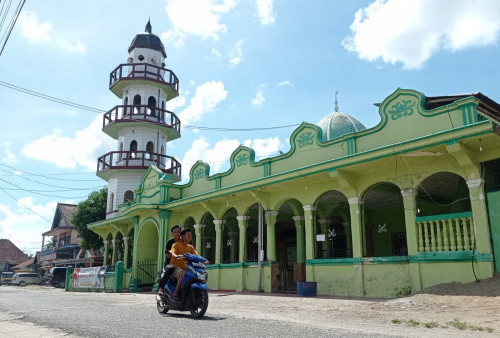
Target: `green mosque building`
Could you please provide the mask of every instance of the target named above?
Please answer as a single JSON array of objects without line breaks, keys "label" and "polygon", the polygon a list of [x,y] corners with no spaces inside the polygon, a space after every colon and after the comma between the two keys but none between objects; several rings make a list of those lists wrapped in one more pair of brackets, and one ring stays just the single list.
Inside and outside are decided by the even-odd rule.
[{"label": "green mosque building", "polygon": [[411,89],[398,89],[378,105],[381,122],[369,130],[353,117],[336,110],[316,124],[304,122],[290,134],[290,150],[278,156],[256,161],[254,150],[244,146],[238,147],[230,157],[230,169],[222,173],[211,174],[209,165],[199,161],[191,167],[188,183],[180,184],[180,162],[164,153],[165,143],[180,136],[180,122],[174,113],[165,110],[165,102],[178,95],[178,78],[164,66],[165,50],[160,40],[153,34],[149,23],[145,33],[138,34],[129,49],[130,61],[111,72],[110,89],[124,102],[104,115],[103,131],[118,140],[119,150],[102,156],[98,161],[97,175],[109,181],[108,219],[87,226],[104,239],[106,261],[109,266],[123,260],[126,270],[123,284],[131,289],[154,284],[165,259],[164,249],[172,226],[178,224],[193,231],[193,244],[198,252],[210,261],[208,283],[209,289],[220,290],[279,292],[295,292],[299,282],[316,282],[318,295],[334,295],[390,297],[404,295],[443,282],[467,282],[491,277],[500,267],[500,105],[481,93],[431,97]]}]

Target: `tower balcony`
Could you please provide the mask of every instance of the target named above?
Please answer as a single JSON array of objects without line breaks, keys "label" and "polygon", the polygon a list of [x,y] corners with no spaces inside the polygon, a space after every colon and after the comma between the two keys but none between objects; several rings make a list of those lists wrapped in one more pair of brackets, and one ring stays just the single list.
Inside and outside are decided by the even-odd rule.
[{"label": "tower balcony", "polygon": [[179,81],[176,75],[171,70],[145,63],[132,63],[128,64],[121,64],[113,70],[110,74],[109,89],[116,95],[121,98],[123,94],[124,87],[132,83],[139,84],[146,84],[158,86],[166,92],[169,100],[170,99],[177,97],[179,92]]},{"label": "tower balcony", "polygon": [[165,132],[169,140],[173,140],[180,137],[180,129],[181,125],[179,119],[175,113],[159,108],[151,107],[144,105],[119,105],[104,114],[103,119],[103,131],[113,138],[117,140],[119,130],[125,127],[145,126],[158,129],[160,131]]},{"label": "tower balcony", "polygon": [[132,169],[139,170],[144,170],[148,169],[150,165],[154,165],[164,173],[170,175],[174,181],[180,180],[181,176],[181,165],[179,161],[173,157],[157,153],[145,151],[112,151],[98,158],[97,169],[97,176],[107,180],[109,177],[112,170],[128,170]]}]

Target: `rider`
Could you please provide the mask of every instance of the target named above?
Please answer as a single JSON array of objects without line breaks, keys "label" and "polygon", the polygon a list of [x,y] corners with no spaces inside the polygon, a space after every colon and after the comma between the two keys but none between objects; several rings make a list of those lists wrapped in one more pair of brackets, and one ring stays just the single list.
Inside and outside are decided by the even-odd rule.
[{"label": "rider", "polygon": [[171,255],[170,251],[174,243],[179,242],[181,234],[181,227],[178,225],[174,225],[171,230],[172,238],[167,241],[165,249],[166,259],[162,276],[158,281],[159,286],[158,289],[158,293],[164,293],[164,288],[170,276],[171,276],[175,269],[170,263],[171,259]]},{"label": "rider", "polygon": [[184,277],[187,270],[187,265],[184,259],[183,255],[187,253],[191,254],[198,255],[198,254],[192,245],[188,244],[192,241],[192,234],[190,229],[183,229],[180,234],[181,234],[181,241],[174,243],[170,252],[174,258],[171,260],[171,264],[175,267],[174,276],[177,278],[178,282],[174,291],[173,298],[178,300],[178,294]]}]

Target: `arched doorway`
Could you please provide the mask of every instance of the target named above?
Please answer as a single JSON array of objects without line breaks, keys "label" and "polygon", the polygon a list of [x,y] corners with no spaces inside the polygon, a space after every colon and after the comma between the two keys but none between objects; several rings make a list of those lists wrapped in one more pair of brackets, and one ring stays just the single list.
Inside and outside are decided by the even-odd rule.
[{"label": "arched doorway", "polygon": [[237,263],[239,260],[239,228],[237,218],[237,213],[236,209],[232,208],[225,213],[223,217],[222,246],[221,259],[221,263]]},{"label": "arched doorway", "polygon": [[159,237],[157,224],[151,220],[146,220],[141,226],[138,234],[137,245],[135,251],[137,263],[135,272],[135,276],[139,281],[139,286],[152,286],[155,281],[157,273],[158,251],[158,245]]},{"label": "arched doorway", "polygon": [[[248,210],[247,215],[249,218],[247,222],[246,235],[246,257],[243,259],[247,262],[258,262],[258,223],[259,203],[254,203]],[[267,227],[265,217],[263,217],[263,242],[262,246],[266,254],[267,242]],[[266,261],[266,256],[262,258]]]},{"label": "arched doorway", "polygon": [[298,254],[299,250],[298,246],[305,247],[303,234],[301,237],[303,242],[297,243],[297,231],[304,231],[304,226],[296,227],[296,220],[292,217],[303,215],[303,208],[301,203],[294,199],[291,199],[282,204],[278,211],[275,227],[276,255],[278,266],[278,290],[282,292],[294,292],[296,289],[297,281],[302,281],[305,276],[305,269],[304,262],[298,263]]},{"label": "arched doorway", "polygon": [[403,200],[400,188],[391,183],[382,182],[374,185],[366,191],[363,197],[362,213],[363,219],[363,257],[404,256],[408,255],[406,235],[406,229]]},{"label": "arched doorway", "polygon": [[316,238],[316,243],[315,258],[321,259],[336,258],[345,258],[352,257],[352,238],[350,224],[350,210],[347,198],[344,194],[338,191],[328,191],[321,195],[318,199],[315,204],[316,209],[314,218],[316,223],[315,228]]},{"label": "arched doorway", "polygon": [[201,255],[207,259],[211,264],[215,264],[215,256],[216,244],[216,235],[214,222],[214,217],[210,213],[206,213],[202,218],[201,222],[204,226],[202,227],[201,244]]}]

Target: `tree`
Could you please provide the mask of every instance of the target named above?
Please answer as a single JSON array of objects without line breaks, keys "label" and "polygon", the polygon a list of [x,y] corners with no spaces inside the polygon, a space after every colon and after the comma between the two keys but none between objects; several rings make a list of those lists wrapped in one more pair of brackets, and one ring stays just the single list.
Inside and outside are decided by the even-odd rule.
[{"label": "tree", "polygon": [[87,228],[88,224],[103,220],[105,219],[106,215],[107,188],[104,188],[99,191],[95,191],[90,194],[86,200],[79,203],[76,210],[73,214],[71,220],[73,224],[79,233],[80,239],[81,237],[80,247],[85,250],[92,250],[90,249],[99,250],[103,245],[102,238],[94,232]]},{"label": "tree", "polygon": [[51,236],[51,240],[46,243],[45,244],[43,249],[45,250],[54,249],[56,245],[56,239],[54,235],[52,238]]}]

